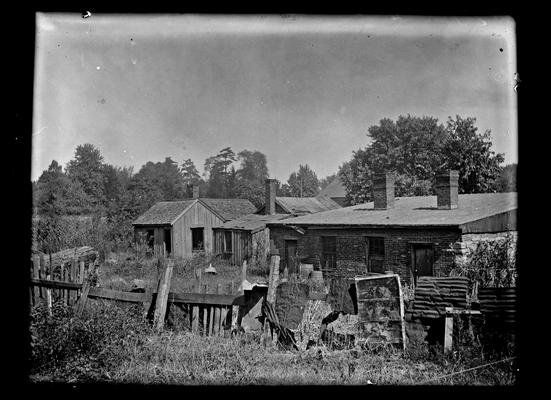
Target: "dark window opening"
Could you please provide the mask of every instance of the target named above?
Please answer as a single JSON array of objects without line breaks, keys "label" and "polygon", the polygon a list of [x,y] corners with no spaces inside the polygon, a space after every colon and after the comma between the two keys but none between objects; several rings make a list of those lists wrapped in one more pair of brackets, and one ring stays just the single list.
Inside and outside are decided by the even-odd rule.
[{"label": "dark window opening", "polygon": [[148,247],[149,247],[153,248],[154,244],[154,230],[152,229],[146,231],[146,239]]},{"label": "dark window opening", "polygon": [[204,249],[204,228],[191,228],[192,234],[192,250],[196,251],[200,251]]},{"label": "dark window opening", "polygon": [[368,238],[369,242],[369,251],[370,255],[375,256],[380,256],[384,257],[385,253],[384,242],[384,238],[382,237],[370,237]]},{"label": "dark window opening", "polygon": [[336,269],[336,237],[332,236],[323,236],[322,239],[322,253],[323,267],[327,269]]},{"label": "dark window opening", "polygon": [[366,237],[366,260],[367,268],[369,272],[382,273],[384,272],[384,260],[385,256],[384,239],[383,237]]},{"label": "dark window opening", "polygon": [[232,253],[232,233],[231,231],[227,231],[225,232],[224,233],[224,252],[227,253]]},{"label": "dark window opening", "polygon": [[298,263],[297,250],[298,244],[297,240],[285,240],[285,267],[287,267],[289,273],[298,273]]},{"label": "dark window opening", "polygon": [[164,241],[166,253],[169,254],[171,253],[171,229],[164,229]]}]

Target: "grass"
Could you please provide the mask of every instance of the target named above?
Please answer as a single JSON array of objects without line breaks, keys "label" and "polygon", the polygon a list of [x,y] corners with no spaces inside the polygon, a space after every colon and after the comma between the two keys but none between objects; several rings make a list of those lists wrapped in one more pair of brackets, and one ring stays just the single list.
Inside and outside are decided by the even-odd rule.
[{"label": "grass", "polygon": [[[31,381],[50,381],[79,382],[83,381],[150,384],[204,385],[413,385],[419,384],[438,385],[512,385],[515,381],[514,363],[506,362],[467,372],[460,372],[498,359],[460,350],[443,359],[441,349],[419,342],[411,342],[405,354],[393,348],[333,350],[320,346],[295,352],[264,345],[258,336],[243,334],[232,337],[205,337],[194,335],[182,328],[156,333],[150,329],[139,306],[122,305],[112,302],[91,300],[82,318],[74,316],[71,309],[60,304],[54,307],[52,317],[43,306],[33,307],[31,320],[32,354],[32,370]],[[156,282],[158,265],[155,259],[141,259],[131,254],[118,253],[100,267],[100,286],[130,291],[133,279],[143,279],[149,286]],[[229,265],[219,260],[213,261],[200,257],[186,260],[176,260],[172,283],[173,291],[189,291],[192,287],[195,268],[204,268],[211,263],[218,271],[217,275],[205,277],[204,281],[214,287],[218,283],[241,279],[241,268]]]},{"label": "grass", "polygon": [[[229,295],[231,291],[230,287],[232,282],[234,283],[233,293],[236,293],[242,277],[242,266],[233,266],[224,260],[207,258],[203,255],[197,255],[191,258],[174,258],[174,267],[171,285],[171,291],[178,292],[190,292],[194,290],[195,276],[195,269],[205,270],[210,264],[216,269],[217,273],[213,274],[202,273],[202,283],[209,285],[209,292],[215,292],[218,284],[222,285],[222,290]],[[105,262],[100,265],[99,286],[117,290],[131,290],[134,280],[142,280],[150,288],[155,288],[160,267],[158,259],[146,257],[138,257],[134,254],[122,252],[110,255]],[[247,272],[247,278],[250,282],[263,281],[267,282],[268,278],[267,271],[255,270]]]}]

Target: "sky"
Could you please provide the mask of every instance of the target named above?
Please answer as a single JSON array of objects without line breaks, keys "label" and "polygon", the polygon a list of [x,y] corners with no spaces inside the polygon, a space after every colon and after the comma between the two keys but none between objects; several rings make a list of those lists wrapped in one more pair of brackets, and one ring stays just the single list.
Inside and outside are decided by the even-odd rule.
[{"label": "sky", "polygon": [[167,156],[178,162],[191,158],[201,173],[206,159],[228,145],[237,153],[242,150],[258,150],[266,155],[270,176],[284,182],[300,164],[308,164],[320,179],[336,172],[342,163],[351,159],[352,152],[368,144],[368,128],[384,118],[396,120],[399,115],[434,116],[444,123],[449,116],[475,117],[480,133],[491,129],[494,151],[505,154],[505,164],[517,162],[517,100],[514,88],[516,65],[515,22],[509,17],[480,18],[383,16],[371,17],[152,15],[93,15],[83,19],[80,14],[37,13],[33,120],[32,181],[36,180],[54,159],[64,166],[72,158],[78,145],[91,143],[101,150],[105,162],[118,166],[133,166],[135,172],[148,161],[163,161]]}]

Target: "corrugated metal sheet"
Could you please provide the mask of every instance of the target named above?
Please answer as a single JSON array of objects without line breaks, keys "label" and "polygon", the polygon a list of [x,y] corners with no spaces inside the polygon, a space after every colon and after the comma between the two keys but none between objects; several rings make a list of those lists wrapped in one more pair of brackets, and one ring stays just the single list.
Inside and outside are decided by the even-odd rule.
[{"label": "corrugated metal sheet", "polygon": [[486,193],[482,194],[462,194],[458,196],[458,208],[449,210],[436,209],[436,196],[397,197],[394,208],[383,210],[375,210],[372,202],[298,217],[272,223],[269,225],[302,225],[367,226],[457,226],[517,209],[517,193]]},{"label": "corrugated metal sheet", "polygon": [[480,303],[480,310],[487,318],[494,319],[498,319],[506,323],[516,323],[517,302],[516,289],[515,287],[507,287],[505,288],[479,288],[478,292],[478,296]]},{"label": "corrugated metal sheet", "polygon": [[415,290],[413,303],[411,309],[413,318],[438,318],[444,316],[446,307],[452,307],[462,309],[467,308],[467,302],[468,278],[464,277],[419,277]]}]

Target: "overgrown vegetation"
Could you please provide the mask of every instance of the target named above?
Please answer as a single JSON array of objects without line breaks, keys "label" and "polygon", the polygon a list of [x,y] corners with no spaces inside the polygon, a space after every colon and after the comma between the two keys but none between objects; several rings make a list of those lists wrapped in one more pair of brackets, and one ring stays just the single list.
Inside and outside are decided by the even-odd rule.
[{"label": "overgrown vegetation", "polygon": [[515,363],[505,362],[473,371],[446,376],[491,361],[464,357],[458,352],[444,359],[440,351],[432,350],[425,344],[411,344],[405,354],[395,348],[390,347],[368,350],[357,347],[352,349],[331,351],[322,345],[298,352],[286,351],[264,344],[259,337],[244,334],[233,337],[203,337],[183,331],[154,334],[145,321],[140,307],[125,307],[112,303],[94,301],[82,317],[75,317],[71,310],[59,303],[55,305],[51,317],[43,306],[33,308],[31,323],[32,343],[32,381],[102,381],[126,383],[153,384],[273,385],[278,384],[342,384],[411,385],[415,384],[508,385],[515,382]]},{"label": "overgrown vegetation", "polygon": [[457,258],[451,273],[458,276],[465,276],[469,278],[469,283],[471,286],[471,293],[476,296],[476,287],[509,287],[516,286],[517,273],[516,262],[518,249],[516,236],[509,233],[502,239],[490,241],[479,241],[474,248],[469,249],[463,258]]}]

